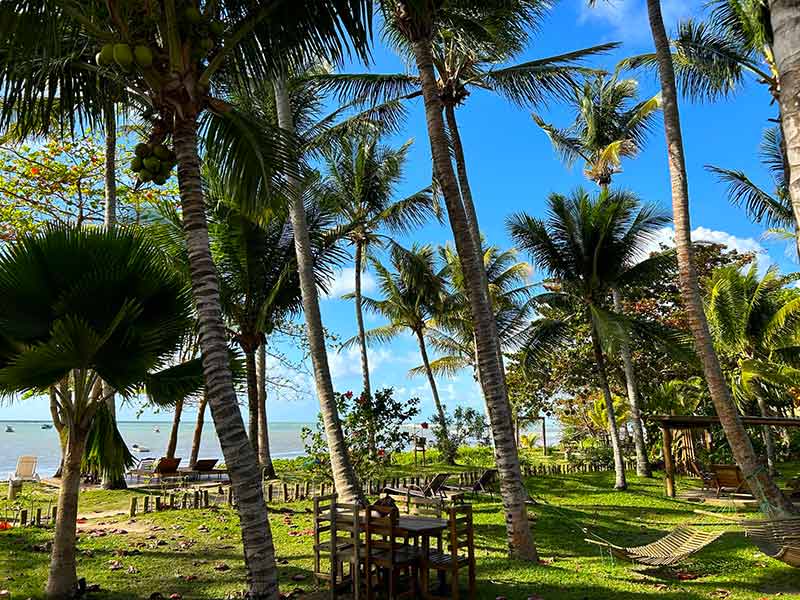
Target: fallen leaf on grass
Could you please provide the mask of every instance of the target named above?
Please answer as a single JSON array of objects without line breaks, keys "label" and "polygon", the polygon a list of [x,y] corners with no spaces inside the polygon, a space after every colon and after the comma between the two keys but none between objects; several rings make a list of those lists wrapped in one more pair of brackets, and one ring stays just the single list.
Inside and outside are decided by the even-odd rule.
[{"label": "fallen leaf on grass", "polygon": [[222,572],[230,570],[230,567],[225,563],[218,563],[218,564],[214,566],[214,570]]},{"label": "fallen leaf on grass", "polygon": [[716,589],[715,591],[711,593],[711,596],[715,598],[719,598],[723,599],[727,598],[731,596],[731,592],[729,590],[723,589]]},{"label": "fallen leaf on grass", "polygon": [[121,561],[116,560],[113,560],[109,561],[109,566],[110,570],[114,571],[119,570],[123,568],[123,565]]},{"label": "fallen leaf on grass", "polygon": [[129,566],[127,570],[127,573],[130,574],[138,574],[139,572],[139,570],[134,566]]}]

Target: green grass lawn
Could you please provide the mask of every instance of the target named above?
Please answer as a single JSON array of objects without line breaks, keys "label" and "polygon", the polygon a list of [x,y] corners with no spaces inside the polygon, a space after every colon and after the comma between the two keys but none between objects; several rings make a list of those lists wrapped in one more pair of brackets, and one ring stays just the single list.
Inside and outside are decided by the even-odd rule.
[{"label": "green grass lawn", "polygon": [[[623,545],[635,545],[653,540],[679,523],[710,521],[691,512],[697,505],[663,497],[661,479],[642,480],[629,476],[630,490],[620,493],[612,492],[613,473],[600,473],[531,478],[526,482],[531,492],[548,503],[534,507],[536,541],[543,560],[541,565],[509,560],[506,556],[504,519],[499,501],[485,496],[475,502],[477,568],[480,598],[567,600],[666,598],[678,600],[708,598],[752,599],[773,598],[800,598],[800,572],[762,555],[739,532],[730,532],[678,570],[657,571],[609,559],[598,548],[584,542],[583,526]],[[130,524],[127,517],[90,519],[87,528],[100,521],[129,531],[125,534],[79,535],[79,575],[101,586],[102,591],[90,597],[99,599],[146,598],[156,590],[166,597],[177,592],[185,598],[221,599],[243,588],[244,574],[236,515],[229,508],[177,511],[143,515]],[[0,532],[0,589],[10,589],[13,599],[41,598],[48,567],[48,553],[35,549],[48,542],[51,530],[28,528]],[[313,590],[311,536],[301,534],[311,527],[310,502],[270,506],[272,530],[278,554],[282,592],[299,588]],[[92,512],[127,507],[132,492],[89,491],[81,493],[81,513],[90,517]]]}]

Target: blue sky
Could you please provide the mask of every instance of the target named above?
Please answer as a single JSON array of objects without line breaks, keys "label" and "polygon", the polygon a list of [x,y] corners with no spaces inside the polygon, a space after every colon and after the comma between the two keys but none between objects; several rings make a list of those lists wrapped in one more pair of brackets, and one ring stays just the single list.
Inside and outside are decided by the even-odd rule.
[{"label": "blue sky", "polygon": [[[544,201],[550,192],[568,192],[578,186],[592,187],[583,176],[580,163],[568,171],[553,152],[549,141],[531,120],[530,113],[486,92],[474,92],[457,112],[482,232],[489,241],[504,248],[512,246],[503,223],[509,214],[520,211],[542,216]],[[763,241],[761,226],[751,224],[740,210],[728,204],[721,187],[703,167],[706,163],[742,170],[770,190],[769,177],[758,161],[757,152],[762,132],[776,112],[766,89],[751,80],[736,97],[714,104],[680,104],[689,178],[692,225],[696,231],[695,238],[724,242],[740,249],[760,252],[760,264],[778,263],[784,271],[797,268],[785,243]],[[621,0],[588,10],[580,0],[565,0],[558,5],[520,62],[611,41],[623,41],[623,47],[613,54],[596,60],[593,65],[611,70],[621,57],[652,50],[644,0]],[[415,341],[408,337],[370,351],[373,387],[393,386],[401,397],[419,396],[425,418],[433,412],[428,386],[423,378],[407,378],[408,369],[420,363]],[[647,201],[659,203],[669,212],[670,190],[661,120],[640,157],[623,164],[624,172],[615,178],[615,185],[634,191]],[[394,145],[413,139],[406,177],[397,195],[403,196],[428,184],[430,177],[430,154],[420,99],[410,106],[409,118],[403,133],[388,141]],[[356,334],[353,303],[335,297],[353,288],[351,268],[338,274],[331,297],[321,301],[324,325],[343,339]],[[278,391],[269,402],[270,419],[281,421],[311,421],[316,418],[317,404],[313,394],[313,382],[307,374],[288,375],[310,392],[285,399]],[[440,382],[440,393],[447,406],[466,405],[481,408],[483,403],[469,371],[454,379]],[[361,389],[357,350],[329,354],[336,390]],[[0,407],[0,419],[45,419],[49,415],[45,402],[32,400]],[[666,26],[673,30],[679,19],[701,13],[701,2],[663,1]],[[431,224],[398,241],[442,244],[452,240],[448,225]],[[407,67],[378,41],[373,72],[399,72]],[[564,127],[571,115],[562,107],[556,105],[534,109],[548,121]],[[658,90],[655,78],[643,76],[640,87],[642,97],[653,96]],[[122,409],[122,419],[134,418],[139,407],[133,404]],[[141,418],[162,420],[170,417],[145,411]],[[378,318],[367,316],[367,327],[382,323]],[[372,279],[367,272],[364,281],[369,295]]]}]

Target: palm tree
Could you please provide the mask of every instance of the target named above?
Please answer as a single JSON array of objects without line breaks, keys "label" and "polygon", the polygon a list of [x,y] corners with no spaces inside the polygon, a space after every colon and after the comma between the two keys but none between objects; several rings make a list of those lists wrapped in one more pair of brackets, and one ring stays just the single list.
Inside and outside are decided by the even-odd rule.
[{"label": "palm tree", "polygon": [[[171,136],[177,161],[182,213],[200,329],[200,338],[209,404],[238,504],[250,594],[257,597],[277,598],[277,578],[271,539],[265,535],[267,517],[254,453],[245,449],[247,435],[237,407],[219,298],[219,286],[209,246],[198,147],[198,119],[202,116],[223,125],[214,129],[217,137],[205,147],[230,152],[229,164],[273,163],[282,152],[274,143],[275,153],[255,152],[248,144],[254,138],[229,105],[210,94],[225,77],[229,81],[243,74],[261,79],[279,70],[285,61],[301,61],[308,56],[339,57],[346,45],[364,56],[372,4],[366,0],[338,0],[326,3],[302,2],[276,6],[252,0],[225,0],[202,4],[201,23],[187,27],[186,10],[201,6],[194,0],[186,4],[179,16],[174,0],[164,0],[122,7],[102,0],[75,3],[70,0],[48,0],[32,3],[25,0],[11,0],[0,7],[0,88],[2,92],[1,126],[14,116],[24,125],[55,106],[54,89],[70,101],[57,103],[65,122],[71,124],[97,102],[97,76],[121,81],[137,96],[136,106],[153,126],[149,142],[158,144]],[[95,53],[107,44],[116,44],[113,64],[99,68],[93,64]],[[131,43],[150,51],[133,64]],[[253,186],[252,178],[240,178],[240,186]],[[258,200],[258,190],[245,196]],[[61,65],[82,66],[65,71]]]},{"label": "palm tree", "polygon": [[362,295],[361,275],[374,245],[381,248],[385,241],[379,232],[385,230],[393,234],[406,233],[425,222],[428,217],[439,213],[439,206],[428,187],[406,198],[394,200],[395,189],[402,177],[411,141],[396,149],[381,145],[377,133],[354,132],[341,138],[324,152],[327,175],[325,184],[327,196],[335,202],[342,222],[347,228],[346,238],[354,249],[355,288],[353,297],[355,302],[364,394],[371,395],[370,378],[361,299]]},{"label": "palm tree", "polygon": [[[390,251],[391,271],[373,257],[371,261],[377,276],[379,288],[383,296],[380,300],[364,296],[361,300],[367,309],[383,316],[389,320],[388,324],[366,331],[364,336],[366,343],[371,341],[383,343],[396,337],[406,330],[410,330],[416,338],[423,362],[423,369],[428,379],[440,426],[444,436],[448,438],[446,414],[440,399],[425,340],[427,325],[430,319],[439,312],[445,293],[445,281],[435,267],[435,253],[431,246],[414,246],[407,250],[394,243]],[[352,338],[345,342],[345,346],[353,343],[359,338]],[[454,456],[447,456],[452,463]]]},{"label": "palm tree", "polygon": [[[537,556],[526,511],[527,493],[523,484],[504,376],[495,322],[488,301],[489,296],[473,230],[467,216],[450,156],[450,146],[442,114],[443,107],[434,66],[432,46],[443,8],[441,4],[412,0],[383,0],[380,4],[385,22],[398,40],[410,48],[418,74],[424,105],[435,176],[444,198],[457,251],[462,265],[473,319],[476,327],[476,346],[479,368],[493,434],[497,465],[501,478],[501,491],[506,519],[509,554],[523,560],[535,560]],[[491,2],[465,2],[453,7],[465,18],[482,10],[490,11],[508,4]]]},{"label": "palm tree", "polygon": [[[476,358],[475,331],[470,315],[470,306],[466,295],[465,284],[457,254],[450,245],[439,248],[442,276],[446,278],[449,286],[445,301],[441,308],[428,323],[426,335],[430,343],[438,352],[440,356],[432,361],[430,366],[434,374],[451,376],[464,368],[472,368],[474,379],[479,380]],[[529,263],[518,261],[516,251],[512,249],[503,251],[496,246],[484,246],[483,263],[487,276],[492,306],[502,347],[506,349],[513,346],[515,338],[529,323],[533,306],[530,300],[532,288],[526,281],[530,271]],[[416,367],[410,371],[415,374],[422,373],[424,367]]]},{"label": "palm tree", "polygon": [[[210,225],[212,254],[218,267],[223,311],[230,323],[231,338],[244,352],[249,410],[250,440],[256,454],[262,454],[266,459],[262,464],[266,476],[274,478],[275,474],[268,447],[261,447],[259,440],[262,430],[266,433],[266,398],[261,392],[257,364],[257,353],[266,344],[269,335],[280,321],[299,313],[302,301],[296,266],[294,234],[287,217],[275,214],[262,218],[258,224],[236,209],[237,200],[210,190],[209,197],[218,200]],[[313,178],[306,186],[307,216],[316,285],[323,289],[332,276],[332,268],[344,260],[343,251],[336,246],[337,238],[331,230],[336,221],[332,209],[317,206],[313,199],[321,191]]]},{"label": "palm tree", "polygon": [[701,360],[712,400],[738,465],[749,482],[764,511],[770,514],[792,514],[793,508],[762,465],[754,450],[748,434],[740,421],[725,380],[704,313],[697,275],[692,259],[693,250],[691,246],[688,186],[679,112],[675,71],[661,11],[660,0],[647,0],[648,15],[656,52],[655,57],[658,66],[669,167],[672,189],[673,220],[681,290],[698,356]]},{"label": "palm tree", "polygon": [[166,367],[191,324],[191,302],[188,292],[157,250],[140,233],[54,228],[5,248],[0,258],[0,332],[3,342],[0,354],[0,394],[55,391],[60,421],[65,425],[66,438],[62,478],[47,594],[49,598],[71,598],[77,591],[75,536],[82,459],[96,415],[107,407],[100,380],[127,397],[145,385],[152,400],[169,403],[202,385],[198,363]]},{"label": "palm tree", "polygon": [[[746,273],[733,267],[719,268],[713,274],[706,302],[706,313],[718,353],[730,365],[727,371],[728,381],[737,404],[743,406],[753,401],[757,403],[762,416],[770,416],[768,405],[787,397],[787,389],[800,385],[800,371],[797,367],[797,337],[800,332],[797,317],[800,303],[797,292],[784,288],[791,279],[780,277],[775,267],[769,269],[763,277],[759,277],[756,266],[752,265]],[[774,474],[774,447],[771,428],[764,426],[764,438],[770,472]]]},{"label": "palm tree", "polygon": [[789,196],[785,156],[781,129],[777,126],[765,130],[760,147],[761,163],[766,166],[770,173],[774,184],[774,191],[769,191],[761,188],[742,171],[723,168],[707,164],[706,169],[715,174],[719,180],[727,185],[727,193],[729,201],[736,206],[742,206],[750,219],[756,223],[762,223],[771,230],[777,230],[793,238],[800,258],[800,242]]},{"label": "palm tree", "polygon": [[509,230],[519,247],[529,252],[537,265],[552,277],[552,290],[539,295],[536,302],[562,311],[560,315],[543,317],[534,322],[527,345],[530,361],[535,361],[541,347],[550,348],[564,341],[576,326],[588,326],[593,349],[598,385],[603,392],[607,407],[608,429],[614,452],[617,489],[626,489],[625,469],[613,405],[613,397],[608,379],[604,346],[628,338],[631,332],[652,336],[656,328],[655,324],[634,319],[606,308],[612,290],[643,282],[654,276],[671,256],[667,254],[656,255],[638,263],[642,250],[658,230],[670,221],[652,205],[640,206],[639,200],[629,193],[604,189],[595,199],[580,188],[568,197],[553,193],[548,200],[549,216],[546,222],[521,213],[508,220]]},{"label": "palm tree", "polygon": [[[655,114],[659,106],[658,96],[636,103],[638,83],[632,79],[620,80],[616,72],[611,78],[603,73],[585,81],[582,87],[575,86],[574,96],[570,103],[576,114],[573,124],[565,129],[558,129],[546,123],[537,115],[533,115],[534,120],[545,132],[551,140],[555,149],[569,166],[580,157],[585,161],[585,175],[602,188],[607,188],[615,174],[621,172],[621,161],[623,157],[632,158],[639,153],[652,127]],[[620,348],[628,398],[630,404],[637,459],[637,472],[639,476],[650,477],[650,472],[639,405],[638,387],[633,367],[630,348],[626,342],[622,340]],[[614,310],[622,312],[622,295],[620,290],[613,290]]]},{"label": "palm tree", "polygon": [[579,158],[585,161],[585,175],[601,187],[609,186],[614,175],[620,172],[621,158],[633,158],[640,152],[646,138],[652,129],[654,118],[659,106],[659,96],[637,102],[638,82],[633,79],[620,79],[616,72],[612,77],[601,73],[586,80],[582,86],[576,86],[569,103],[576,116],[574,121],[568,128],[560,129],[546,123],[539,115],[533,114],[534,121],[548,135],[555,149],[569,166]]}]

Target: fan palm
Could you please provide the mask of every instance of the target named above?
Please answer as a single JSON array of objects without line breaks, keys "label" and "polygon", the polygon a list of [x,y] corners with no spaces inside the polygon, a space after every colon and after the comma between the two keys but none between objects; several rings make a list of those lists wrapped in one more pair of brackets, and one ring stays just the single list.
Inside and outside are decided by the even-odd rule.
[{"label": "fan palm", "polygon": [[[537,115],[533,115],[534,120],[550,138],[555,148],[569,165],[581,157],[585,162],[585,175],[602,188],[607,188],[615,174],[621,172],[621,161],[623,157],[632,158],[639,153],[650,130],[659,104],[658,96],[636,103],[638,83],[632,79],[620,80],[617,73],[611,76],[600,74],[591,79],[587,79],[581,87],[576,86],[571,104],[577,115],[572,125],[565,129],[558,129],[546,123]],[[638,389],[629,346],[623,341],[620,346],[620,352],[623,362],[626,386],[632,413],[632,420],[637,459],[637,475],[650,477],[650,473],[639,406]],[[622,296],[619,290],[613,290],[615,311],[622,312]]]},{"label": "fan palm", "polygon": [[[438,313],[444,300],[446,282],[436,268],[434,249],[430,246],[414,246],[407,250],[394,243],[390,250],[391,270],[373,258],[371,262],[377,277],[378,287],[383,296],[380,300],[364,296],[361,300],[367,309],[388,319],[388,324],[366,331],[364,336],[367,343],[373,342],[384,343],[410,329],[417,341],[430,387],[441,429],[447,438],[447,421],[427,351],[425,336],[429,320]],[[358,341],[357,337],[344,342],[345,347]]]},{"label": "fan palm", "polygon": [[[31,122],[36,115],[53,109],[56,90],[60,93],[59,106],[68,122],[98,103],[97,77],[121,80],[134,95],[144,117],[153,124],[150,142],[159,143],[171,136],[177,161],[182,213],[201,332],[200,338],[209,403],[238,503],[250,593],[257,597],[277,598],[277,584],[272,543],[268,531],[267,517],[254,454],[245,450],[246,432],[236,407],[236,396],[227,359],[226,339],[219,300],[219,287],[209,246],[197,143],[199,116],[222,122],[212,147],[231,151],[230,163],[263,165],[286,153],[275,144],[269,157],[247,146],[254,139],[226,103],[211,95],[225,75],[246,74],[263,79],[285,62],[316,55],[337,59],[349,43],[363,55],[367,40],[372,4],[364,0],[336,0],[329,2],[262,3],[254,0],[190,1],[182,9],[202,9],[202,23],[187,27],[185,12],[178,13],[174,0],[143,3],[59,0],[36,2],[13,0],[0,7],[0,88],[2,92],[1,125],[13,115],[22,123]],[[115,53],[115,65],[98,68],[92,62],[101,44],[129,44]],[[149,49],[153,60],[127,61],[131,44]],[[211,21],[223,35],[209,37]],[[66,72],[62,67],[66,62],[83,67]],[[243,187],[254,184],[251,178],[242,178],[239,183]],[[245,196],[261,199],[257,189]]]},{"label": "fan palm", "polygon": [[153,401],[169,402],[202,385],[199,371],[194,363],[167,368],[167,363],[179,346],[191,322],[191,301],[187,290],[154,247],[140,234],[112,231],[51,229],[5,248],[0,258],[0,393],[46,392],[53,385],[60,420],[65,425],[67,437],[50,574],[47,585],[48,598],[69,598],[77,591],[75,532],[82,460],[94,419],[106,402],[100,381],[106,381],[121,394],[129,396],[145,385]]},{"label": "fan palm", "polygon": [[620,172],[621,158],[633,158],[640,152],[646,138],[652,129],[654,119],[659,106],[659,96],[637,102],[637,82],[632,79],[619,80],[618,73],[611,76],[600,74],[586,80],[582,86],[575,86],[569,105],[576,115],[574,122],[567,129],[559,129],[547,123],[535,113],[532,118],[547,134],[556,150],[569,166],[579,158],[585,161],[585,175],[601,187],[610,185],[613,176]]},{"label": "fan palm", "polygon": [[554,314],[544,316],[534,322],[525,345],[529,361],[535,361],[539,352],[550,350],[563,343],[577,325],[589,326],[597,374],[597,382],[604,395],[607,407],[608,429],[614,452],[617,489],[626,489],[625,469],[613,407],[613,398],[608,379],[604,346],[625,341],[633,333],[659,341],[670,336],[669,332],[660,332],[654,323],[634,319],[610,310],[606,307],[612,290],[645,281],[654,276],[672,256],[668,254],[655,255],[639,262],[640,255],[657,231],[669,222],[669,218],[651,205],[642,206],[636,197],[627,192],[603,190],[595,199],[580,188],[568,197],[553,193],[548,200],[549,216],[546,222],[521,213],[508,220],[509,229],[518,246],[531,254],[536,265],[552,277],[551,290],[536,297],[538,303],[555,310]]},{"label": "fan palm", "polygon": [[433,197],[430,188],[423,189],[406,198],[394,199],[395,189],[401,179],[411,141],[396,149],[380,145],[377,134],[356,132],[341,138],[324,152],[327,175],[325,183],[326,195],[334,202],[342,222],[347,228],[346,238],[354,250],[355,289],[353,297],[355,301],[364,394],[371,395],[368,360],[361,299],[362,295],[361,274],[374,246],[383,247],[385,240],[379,231],[385,230],[391,233],[406,233],[425,222],[428,217],[439,214],[439,205]]},{"label": "fan palm", "polygon": [[697,354],[701,361],[711,397],[736,461],[747,480],[759,482],[754,487],[759,502],[769,514],[791,514],[794,510],[768,473],[762,468],[746,430],[739,420],[716,353],[704,312],[697,274],[692,261],[691,230],[689,211],[688,182],[679,111],[675,68],[663,19],[660,0],[647,0],[648,17],[655,47],[654,61],[658,68],[662,99],[662,108],[668,153],[668,161],[672,190],[673,219],[675,228],[675,242],[678,261],[680,286]]},{"label": "fan palm", "polygon": [[[740,406],[756,401],[762,416],[769,416],[769,405],[777,399],[786,397],[787,389],[800,385],[800,370],[797,363],[800,334],[800,298],[796,291],[784,287],[793,279],[780,277],[773,266],[762,278],[754,265],[745,273],[734,267],[719,268],[713,273],[706,302],[706,312],[717,351],[731,365],[727,374],[734,398]],[[769,469],[774,470],[774,446],[770,428],[765,426],[764,433]]]}]

